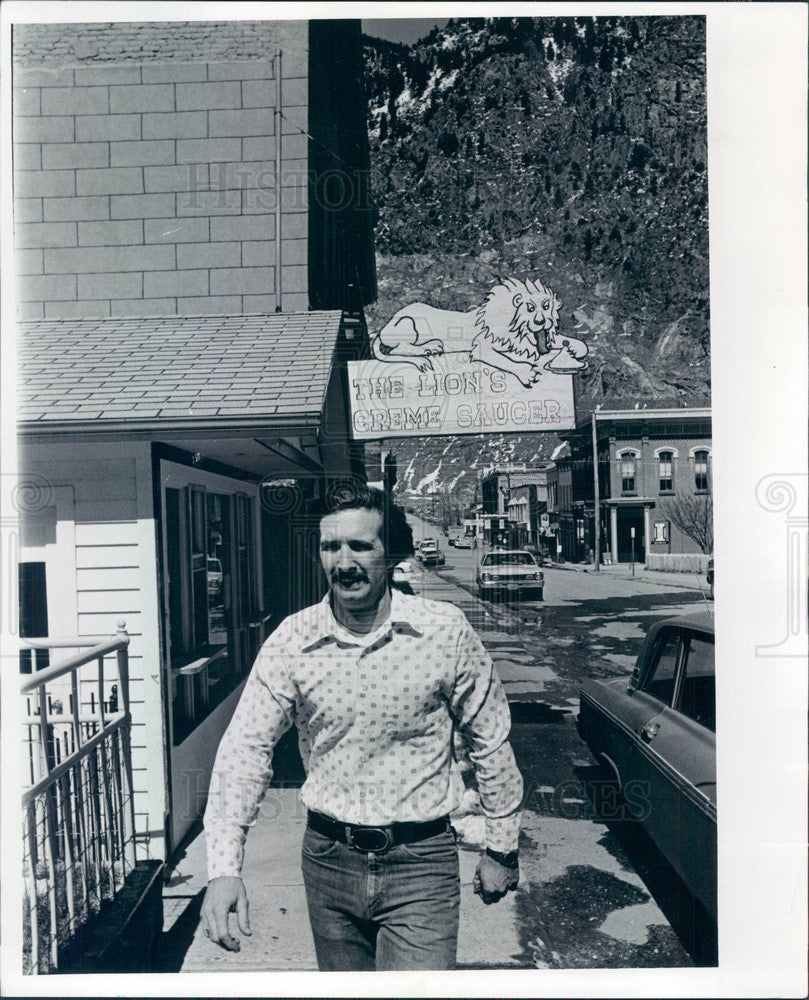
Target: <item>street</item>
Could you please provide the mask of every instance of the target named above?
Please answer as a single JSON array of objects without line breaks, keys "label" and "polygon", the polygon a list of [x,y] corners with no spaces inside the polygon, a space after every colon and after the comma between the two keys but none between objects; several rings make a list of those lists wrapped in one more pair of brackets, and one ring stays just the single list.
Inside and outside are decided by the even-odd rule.
[{"label": "street", "polygon": [[[520,887],[515,906],[515,931],[525,965],[550,968],[705,965],[716,961],[715,932],[663,856],[640,827],[625,815],[609,784],[578,735],[575,723],[580,682],[586,678],[630,674],[647,627],[658,619],[706,607],[705,583],[691,576],[660,579],[636,565],[634,578],[626,565],[596,573],[592,567],[545,567],[544,600],[496,603],[476,598],[475,567],[482,551],[449,547],[437,527],[410,516],[415,538],[437,537],[447,562],[435,570],[423,570],[414,558],[414,590],[434,599],[451,600],[463,609],[493,657],[512,708],[512,743],[526,786]],[[461,843],[477,850],[482,838],[482,817],[473,816],[463,822]]]}]

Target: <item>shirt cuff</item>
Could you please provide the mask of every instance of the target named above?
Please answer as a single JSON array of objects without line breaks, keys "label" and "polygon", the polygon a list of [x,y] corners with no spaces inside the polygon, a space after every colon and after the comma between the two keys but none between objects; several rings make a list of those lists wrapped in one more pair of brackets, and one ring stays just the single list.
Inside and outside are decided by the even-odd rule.
[{"label": "shirt cuff", "polygon": [[222,876],[240,877],[243,861],[243,839],[240,835],[241,832],[218,835],[208,832],[206,843],[208,881]]},{"label": "shirt cuff", "polygon": [[487,817],[485,825],[486,839],[486,846],[500,853],[508,853],[518,849],[519,832],[522,812],[518,811],[506,817],[493,818]]}]

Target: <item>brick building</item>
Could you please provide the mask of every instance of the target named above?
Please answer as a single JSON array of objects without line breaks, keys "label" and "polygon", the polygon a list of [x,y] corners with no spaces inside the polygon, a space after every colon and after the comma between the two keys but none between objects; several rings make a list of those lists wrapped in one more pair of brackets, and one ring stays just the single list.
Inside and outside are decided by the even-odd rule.
[{"label": "brick building", "polygon": [[[709,407],[636,410],[601,409],[595,413],[599,482],[599,503],[602,557],[616,562],[643,561],[651,568],[703,569],[708,557],[694,538],[679,528],[672,514],[676,507],[687,507],[695,517],[710,520],[711,511],[712,465],[711,418]],[[560,532],[564,558],[575,561],[589,558],[595,548],[592,420],[586,419],[569,438],[570,455],[558,461],[555,477],[558,500]]]},{"label": "brick building", "polygon": [[541,530],[540,516],[547,511],[547,479],[549,466],[533,467],[520,465],[514,466],[492,467],[484,471],[481,483],[482,510],[485,540],[494,544],[499,540],[500,544],[523,545],[527,543],[538,544]]}]

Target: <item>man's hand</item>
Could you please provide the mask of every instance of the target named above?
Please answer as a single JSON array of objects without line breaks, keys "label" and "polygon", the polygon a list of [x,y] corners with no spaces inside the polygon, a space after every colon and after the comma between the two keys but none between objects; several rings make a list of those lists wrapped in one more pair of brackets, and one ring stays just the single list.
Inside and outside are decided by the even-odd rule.
[{"label": "man's hand", "polygon": [[519,876],[519,868],[507,868],[484,853],[480,858],[473,881],[473,891],[480,896],[485,904],[490,904],[496,902],[506,895],[508,891],[517,887]]},{"label": "man's hand", "polygon": [[205,933],[209,940],[228,950],[236,952],[240,951],[240,941],[229,933],[228,920],[229,913],[236,911],[239,930],[246,935],[251,935],[248,900],[244,885],[240,877],[223,876],[212,879],[208,885],[201,912]]}]

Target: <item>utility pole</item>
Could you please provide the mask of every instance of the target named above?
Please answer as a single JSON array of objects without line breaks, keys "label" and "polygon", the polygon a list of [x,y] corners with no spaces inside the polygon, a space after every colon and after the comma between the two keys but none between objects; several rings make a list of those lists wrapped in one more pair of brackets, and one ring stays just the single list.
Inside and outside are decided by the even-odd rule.
[{"label": "utility pole", "polygon": [[598,460],[597,443],[596,418],[596,413],[594,409],[591,415],[594,480],[594,499],[595,571],[600,571],[601,551],[600,524],[600,494]]},{"label": "utility pole", "polygon": [[382,468],[383,482],[384,490],[390,500],[392,499],[393,489],[397,481],[397,462],[396,455],[392,452],[383,453]]}]

